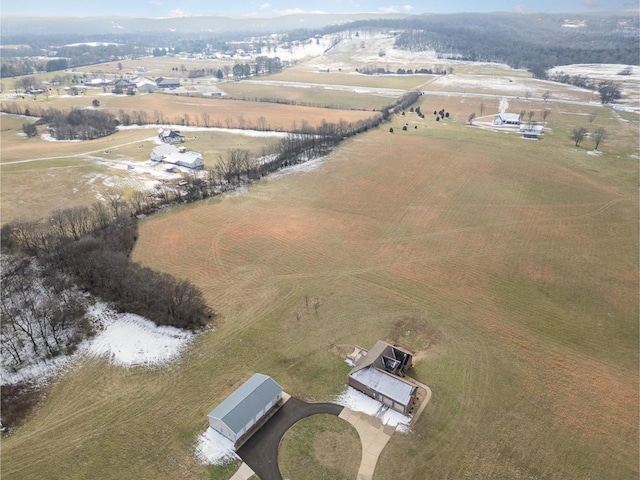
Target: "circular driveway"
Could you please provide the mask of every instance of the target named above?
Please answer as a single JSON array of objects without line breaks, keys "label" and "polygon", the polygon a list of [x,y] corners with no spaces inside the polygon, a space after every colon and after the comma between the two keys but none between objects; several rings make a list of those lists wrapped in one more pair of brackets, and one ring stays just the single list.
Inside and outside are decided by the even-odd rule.
[{"label": "circular driveway", "polygon": [[298,399],[291,397],[259,430],[238,449],[237,453],[240,457],[255,473],[262,480],[282,480],[277,461],[279,444],[286,431],[296,423],[304,418],[317,414],[330,414],[339,416],[344,407],[333,403],[307,403]]}]

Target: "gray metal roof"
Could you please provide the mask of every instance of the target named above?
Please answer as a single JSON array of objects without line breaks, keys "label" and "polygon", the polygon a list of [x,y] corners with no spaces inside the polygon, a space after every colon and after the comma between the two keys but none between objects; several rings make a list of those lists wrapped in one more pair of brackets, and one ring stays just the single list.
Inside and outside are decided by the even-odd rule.
[{"label": "gray metal roof", "polygon": [[394,375],[389,374],[378,369],[372,366],[353,372],[350,375],[352,378],[387,397],[403,405],[407,405],[411,402],[412,393],[417,387],[409,383]]},{"label": "gray metal roof", "polygon": [[237,434],[276,396],[283,391],[282,387],[269,376],[257,373],[232,393],[221,403],[213,410],[209,413],[208,417],[219,419],[231,430]]},{"label": "gray metal roof", "polygon": [[520,114],[514,113],[508,113],[504,112],[497,115],[504,121],[520,122]]}]

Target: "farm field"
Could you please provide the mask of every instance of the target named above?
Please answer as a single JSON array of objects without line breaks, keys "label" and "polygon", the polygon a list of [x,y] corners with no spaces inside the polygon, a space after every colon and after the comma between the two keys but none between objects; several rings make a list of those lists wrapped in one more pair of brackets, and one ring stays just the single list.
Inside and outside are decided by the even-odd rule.
[{"label": "farm field", "polygon": [[[2,155],[0,184],[1,188],[2,214],[1,222],[5,223],[18,218],[35,220],[55,210],[90,204],[105,197],[109,191],[119,191],[125,194],[134,190],[148,191],[163,180],[179,180],[187,172],[167,173],[166,165],[154,164],[149,161],[151,150],[159,144],[156,137],[157,127],[125,129],[107,137],[85,142],[53,142],[37,137],[26,140],[21,134],[23,118],[3,114],[0,138],[2,142]],[[232,149],[241,148],[258,155],[278,141],[277,136],[259,136],[263,133],[239,132],[203,128],[184,131],[186,139],[185,146],[189,149],[202,153],[206,167],[212,167]],[[24,195],[25,189],[32,191],[31,195]],[[127,170],[129,165],[135,167],[134,171]]]},{"label": "farm field", "polygon": [[[231,128],[257,128],[264,120],[264,127],[270,130],[289,131],[304,118],[310,126],[318,126],[322,121],[337,122],[341,119],[351,122],[370,117],[371,112],[351,110],[328,109],[315,107],[288,105],[260,102],[181,96],[158,93],[136,95],[132,97],[125,95],[104,94],[88,90],[88,94],[72,97],[68,95],[51,102],[40,96],[37,101],[31,100],[13,100],[18,106],[32,108],[34,104],[44,108],[50,107],[67,110],[73,108],[91,108],[93,99],[99,99],[100,108],[109,111],[115,115],[119,114],[121,110],[130,114],[135,111],[145,111],[152,123],[167,123],[187,125],[212,126]],[[205,122],[204,115],[208,115],[209,121]]]},{"label": "farm field", "polygon": [[[343,91],[338,90],[332,86],[320,87],[293,83],[285,85],[271,85],[269,79],[255,81],[227,82],[217,85],[220,89],[235,98],[258,99],[280,99],[301,104],[343,109],[378,110],[394,101],[392,97],[372,94]],[[401,96],[399,91],[396,96]]]},{"label": "farm field", "polygon": [[433,80],[434,75],[408,75],[386,76],[368,75],[356,73],[354,69],[349,72],[337,72],[321,73],[300,67],[294,67],[269,76],[268,79],[275,81],[287,81],[303,83],[311,83],[335,85],[344,85],[356,87],[383,88],[389,88],[407,90],[413,90],[417,89]]},{"label": "farm field", "polygon": [[[600,108],[593,124],[606,126],[611,136],[601,147],[603,155],[589,155],[587,142],[577,149],[567,136],[573,126],[586,125],[591,106],[554,104],[544,139],[535,143],[512,135],[464,125],[468,114],[477,110],[477,98],[425,95],[421,99],[425,120],[408,113],[377,129],[347,140],[328,158],[285,171],[254,184],[242,193],[175,208],[142,220],[133,260],[193,281],[220,315],[216,330],[202,334],[180,360],[167,369],[117,368],[104,361],[83,360],[51,386],[44,404],[24,427],[3,442],[3,478],[128,478],[230,478],[229,468],[200,465],[193,455],[194,438],[207,427],[206,413],[256,371],[271,375],[291,394],[308,401],[330,401],[344,389],[349,368],[341,354],[352,344],[367,348],[381,338],[419,352],[411,375],[432,388],[432,401],[410,435],[394,434],[379,460],[374,478],[514,478],[518,477],[635,479],[638,475],[638,143],[636,126],[625,122],[612,110]],[[522,99],[508,108],[542,110],[545,104]],[[453,114],[449,121],[435,122],[430,112],[444,107]],[[300,464],[303,454],[294,453],[290,465]]]}]

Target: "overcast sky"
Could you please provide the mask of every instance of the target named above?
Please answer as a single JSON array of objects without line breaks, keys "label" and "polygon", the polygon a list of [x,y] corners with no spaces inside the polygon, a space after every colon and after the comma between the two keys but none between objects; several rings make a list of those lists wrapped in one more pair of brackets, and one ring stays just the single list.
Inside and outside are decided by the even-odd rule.
[{"label": "overcast sky", "polygon": [[2,0],[0,7],[0,16],[99,16],[160,17],[202,15],[243,16],[278,16],[293,13],[350,13],[367,12],[386,13],[390,12],[418,14],[423,13],[482,12],[502,11],[507,12],[530,12],[553,13],[570,12],[609,11],[639,8],[638,0],[522,0],[518,1],[498,0],[409,0],[404,3],[385,0],[296,0],[224,0],[98,0],[30,0],[24,3],[14,0]]}]

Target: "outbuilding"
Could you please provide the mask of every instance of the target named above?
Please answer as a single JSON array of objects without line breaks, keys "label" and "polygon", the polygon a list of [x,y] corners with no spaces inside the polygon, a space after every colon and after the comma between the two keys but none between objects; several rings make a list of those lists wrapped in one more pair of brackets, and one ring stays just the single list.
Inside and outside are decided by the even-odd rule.
[{"label": "outbuilding", "polygon": [[519,130],[523,137],[527,139],[538,139],[543,133],[543,127],[539,125],[521,125]]},{"label": "outbuilding", "polygon": [[282,397],[283,389],[277,382],[267,375],[256,373],[248,380],[231,394],[213,410],[208,415],[210,427],[237,445],[242,438],[271,413],[282,403]]},{"label": "outbuilding", "polygon": [[153,161],[164,162],[196,170],[204,168],[204,161],[201,153],[193,151],[188,151],[183,147],[178,148],[170,144],[163,144],[153,148],[149,158]]}]

